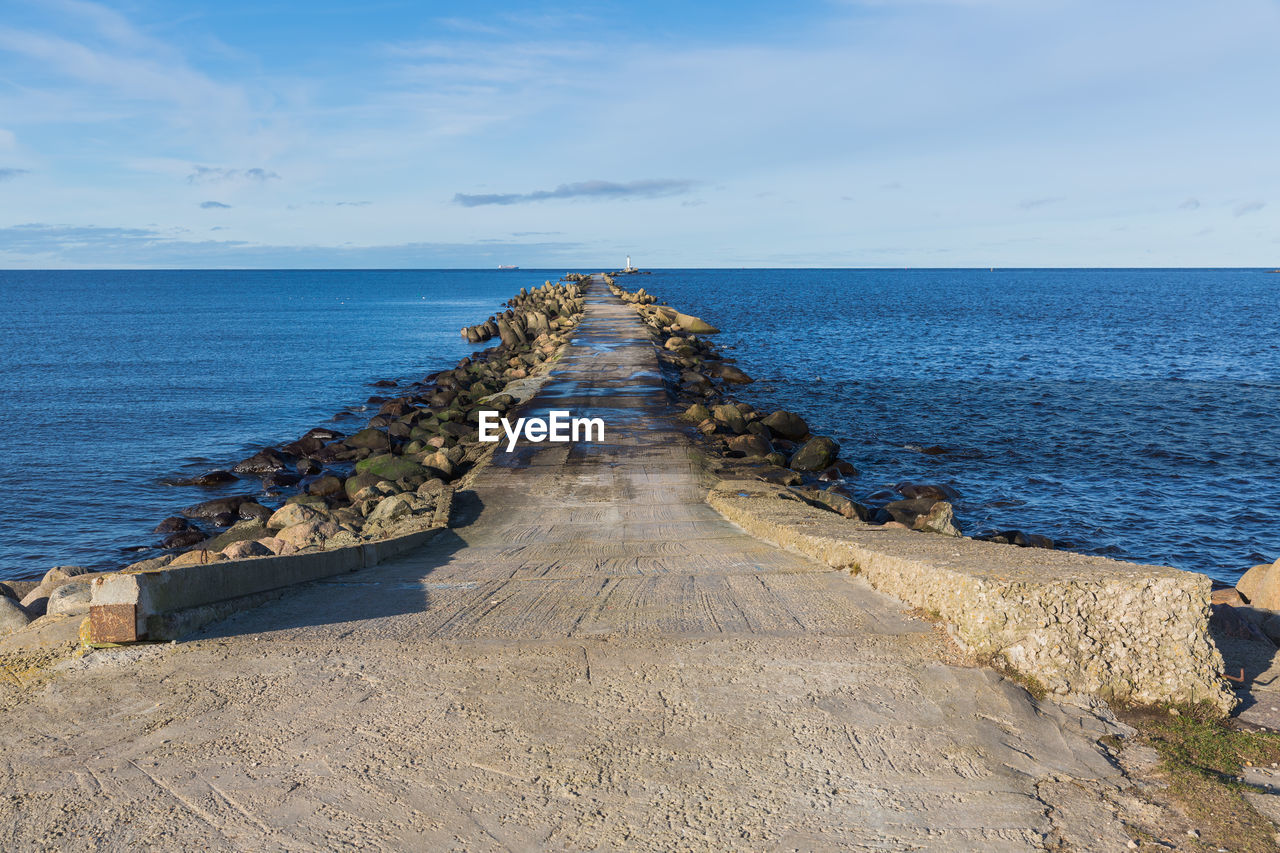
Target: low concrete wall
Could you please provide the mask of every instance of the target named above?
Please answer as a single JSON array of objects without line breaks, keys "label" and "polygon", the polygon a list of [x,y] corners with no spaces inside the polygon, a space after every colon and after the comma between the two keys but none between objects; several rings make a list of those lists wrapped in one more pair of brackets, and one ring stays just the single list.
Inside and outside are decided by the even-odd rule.
[{"label": "low concrete wall", "polygon": [[947,621],[957,639],[976,653],[1005,664],[1059,694],[1080,693],[1142,705],[1166,702],[1207,702],[1225,714],[1237,701],[1220,676],[1224,664],[1208,633],[1210,582],[1207,577],[1166,567],[1147,566],[1059,551],[1021,548],[863,524],[811,506],[778,485],[743,480],[723,481],[712,489],[707,500],[720,513],[756,537],[798,551],[831,566],[859,573],[878,589]]},{"label": "low concrete wall", "polygon": [[312,551],[286,556],[227,561],[198,565],[107,574],[93,580],[90,610],[90,638],[92,642],[125,642],[170,640],[191,632],[209,622],[230,615],[238,610],[257,605],[290,586],[365,568],[420,547],[446,527],[453,494],[447,490],[427,529],[392,538],[321,551]]}]

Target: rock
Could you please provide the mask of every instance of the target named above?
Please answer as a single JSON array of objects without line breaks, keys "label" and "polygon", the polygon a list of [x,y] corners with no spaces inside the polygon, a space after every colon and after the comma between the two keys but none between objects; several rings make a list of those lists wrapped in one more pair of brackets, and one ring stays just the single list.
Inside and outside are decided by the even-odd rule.
[{"label": "rock", "polygon": [[240,506],[237,513],[240,519],[245,520],[251,520],[266,521],[273,514],[274,510],[257,503],[245,503]]},{"label": "rock", "polygon": [[732,365],[722,365],[716,370],[716,374],[724,383],[739,385],[752,383],[754,380],[748,375],[740,369]]},{"label": "rock", "polygon": [[209,536],[198,529],[189,529],[169,534],[161,543],[161,548],[172,549],[181,549],[190,547],[206,540]]},{"label": "rock", "polygon": [[373,427],[362,430],[345,439],[343,443],[349,447],[385,451],[391,449],[390,437],[384,432]]},{"label": "rock", "polygon": [[914,499],[889,502],[881,511],[893,520],[910,527],[914,524],[917,518],[926,515],[938,501],[931,498]]},{"label": "rock", "polygon": [[174,555],[169,554],[143,560],[136,562],[125,567],[124,572],[137,572],[148,571],[164,567],[173,561]]},{"label": "rock", "polygon": [[270,490],[293,486],[297,484],[301,479],[301,475],[290,471],[282,471],[270,472],[262,476],[262,484],[264,488]]},{"label": "rock", "polygon": [[865,506],[835,491],[810,488],[797,491],[808,500],[823,505],[849,519],[866,520],[869,516],[869,511]]},{"label": "rock", "polygon": [[366,522],[376,522],[387,524],[412,514],[414,510],[414,505],[406,495],[394,495],[383,499],[366,518]]},{"label": "rock", "polygon": [[1280,613],[1271,613],[1261,622],[1260,629],[1273,643],[1280,644]]},{"label": "rock", "polygon": [[153,533],[166,533],[183,531],[192,529],[194,527],[188,519],[180,517],[169,517],[162,521],[153,531]]},{"label": "rock", "polygon": [[231,472],[219,469],[207,472],[196,477],[172,480],[167,482],[172,485],[179,486],[190,486],[211,487],[225,484],[237,480],[236,475]]},{"label": "rock", "polygon": [[769,428],[772,433],[792,441],[799,441],[805,438],[809,433],[808,425],[800,416],[783,410],[778,410],[763,419],[762,423]]},{"label": "rock", "polygon": [[242,504],[256,502],[256,495],[241,495],[239,496],[223,497],[200,503],[182,510],[183,515],[189,518],[211,518],[228,513],[235,515]]},{"label": "rock", "polygon": [[393,481],[414,476],[424,477],[428,474],[422,466],[410,459],[388,453],[368,458],[356,464],[356,473],[371,473],[383,479]]},{"label": "rock", "polygon": [[321,514],[315,509],[301,504],[286,504],[274,513],[267,522],[267,527],[278,530],[318,520]]},{"label": "rock", "polygon": [[417,495],[424,498],[430,499],[443,492],[447,484],[442,480],[438,478],[432,478],[420,485],[416,491]]},{"label": "rock", "polygon": [[257,542],[276,555],[287,555],[296,552],[297,548],[276,537],[265,537]]},{"label": "rock", "polygon": [[32,616],[18,603],[4,596],[0,601],[0,636],[7,635],[26,627],[32,620]]},{"label": "rock", "polygon": [[275,537],[282,542],[300,549],[313,545],[318,544],[339,531],[339,526],[331,520],[307,522],[290,526],[279,531]]},{"label": "rock", "polygon": [[272,556],[276,553],[260,541],[245,541],[235,542],[223,549],[222,553],[229,559],[233,560]]},{"label": "rock", "polygon": [[894,520],[890,520],[885,522],[881,525],[882,529],[892,529],[909,530],[910,528],[906,525]]},{"label": "rock", "polygon": [[696,424],[711,418],[711,412],[709,408],[703,404],[699,403],[695,403],[686,410],[681,417],[685,420]]},{"label": "rock", "polygon": [[11,599],[18,602],[22,596],[17,593],[9,584],[0,581],[0,597],[3,597]]},{"label": "rock", "polygon": [[917,484],[908,482],[897,485],[895,489],[898,493],[909,499],[924,498],[931,498],[942,501],[950,501],[959,498],[959,493],[954,489],[948,486],[931,484]]},{"label": "rock", "polygon": [[711,410],[713,419],[719,424],[723,425],[736,434],[742,434],[747,431],[745,418],[737,407],[727,404],[715,405]]},{"label": "rock", "polygon": [[773,452],[773,448],[769,441],[758,435],[750,434],[746,434],[728,438],[728,446],[730,450],[740,452],[749,457],[763,457]]},{"label": "rock", "polygon": [[217,551],[222,551],[233,543],[257,539],[268,533],[267,522],[260,519],[238,521],[226,531],[204,542],[200,546],[202,550]]},{"label": "rock", "polygon": [[792,456],[790,466],[793,470],[803,472],[813,472],[820,471],[832,465],[839,453],[839,444],[832,439],[824,436],[817,436],[806,441]]},{"label": "rock", "polygon": [[373,387],[384,388],[393,388],[398,387],[398,381],[391,379],[380,379],[369,384]]},{"label": "rock", "polygon": [[696,317],[678,312],[673,312],[675,315],[675,320],[680,326],[680,328],[693,334],[718,334],[719,330],[715,327]]},{"label": "rock", "polygon": [[344,482],[344,490],[348,499],[352,499],[364,489],[372,486],[382,481],[382,478],[375,474],[369,473],[361,473],[348,478]]},{"label": "rock", "polygon": [[269,448],[261,451],[233,466],[232,472],[239,474],[264,474],[285,469],[291,467],[296,460],[278,451]]},{"label": "rock", "polygon": [[88,614],[92,593],[90,578],[82,577],[61,585],[51,593],[48,600],[46,613],[50,615],[79,615]]},{"label": "rock", "polygon": [[322,497],[334,496],[343,492],[343,481],[337,477],[332,475],[328,475],[319,478],[308,485],[307,490],[310,494]]},{"label": "rock", "polygon": [[1247,603],[1236,588],[1231,588],[1221,589],[1212,591],[1210,598],[1211,604],[1227,604],[1233,606],[1245,606]]},{"label": "rock", "polygon": [[189,551],[179,556],[169,563],[167,568],[173,568],[198,565],[226,561],[227,557],[221,553],[198,550],[196,551]]},{"label": "rock", "polygon": [[1236,588],[1252,606],[1270,610],[1280,610],[1280,560],[1276,563],[1254,566],[1245,573],[1237,583]]},{"label": "rock", "polygon": [[88,574],[93,574],[94,570],[79,566],[57,566],[48,570],[42,578],[41,584],[48,584],[52,586],[60,585],[69,581],[73,578]]},{"label": "rock", "polygon": [[954,523],[953,509],[950,503],[943,501],[937,501],[926,513],[917,516],[911,526],[915,530],[936,533],[949,536],[960,537],[961,533]]}]

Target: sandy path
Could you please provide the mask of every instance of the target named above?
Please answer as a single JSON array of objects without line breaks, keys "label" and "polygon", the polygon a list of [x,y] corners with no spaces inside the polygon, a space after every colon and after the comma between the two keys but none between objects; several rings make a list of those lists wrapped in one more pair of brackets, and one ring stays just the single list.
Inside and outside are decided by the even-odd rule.
[{"label": "sandy path", "polygon": [[415,554],[335,581],[318,583],[214,626],[184,644],[99,653],[73,663],[43,688],[5,696],[0,842],[3,848],[329,849],[945,849],[1026,850],[1099,841],[1097,849],[1123,848],[1125,837],[1113,815],[1120,773],[1093,745],[1105,726],[1089,715],[1036,703],[988,670],[946,666],[937,633],[861,582],[746,536],[705,506],[685,438],[672,425],[655,354],[632,311],[596,287],[573,348],[525,413],[559,407],[603,417],[608,425],[603,445],[532,445],[499,456],[458,510],[464,524]]}]

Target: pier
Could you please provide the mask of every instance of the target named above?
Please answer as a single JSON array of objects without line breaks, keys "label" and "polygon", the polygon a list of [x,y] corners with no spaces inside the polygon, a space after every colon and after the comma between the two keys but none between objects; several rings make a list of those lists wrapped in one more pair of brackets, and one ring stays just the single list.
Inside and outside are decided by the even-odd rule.
[{"label": "pier", "polygon": [[503,445],[453,505],[453,524],[422,547],[367,568],[292,588],[280,599],[215,622],[177,644],[132,645],[61,663],[46,688],[6,699],[0,838],[10,850],[39,839],[65,850],[100,848],[529,850],[534,849],[730,850],[979,849],[983,850],[1112,849],[1128,837],[1116,814],[1116,797],[1139,797],[1097,740],[1122,728],[1103,713],[1034,698],[1015,683],[961,658],[940,627],[846,571],[749,535],[708,505],[704,470],[665,388],[655,346],[636,312],[596,281],[571,345],[519,414],[543,418],[555,409],[604,420],[604,441]]}]

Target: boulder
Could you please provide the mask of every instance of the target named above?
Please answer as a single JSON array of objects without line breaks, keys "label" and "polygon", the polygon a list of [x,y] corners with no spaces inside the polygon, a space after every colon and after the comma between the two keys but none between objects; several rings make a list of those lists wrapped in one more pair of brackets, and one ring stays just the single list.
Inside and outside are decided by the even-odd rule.
[{"label": "boulder", "polygon": [[224,554],[214,552],[198,550],[187,552],[175,558],[167,567],[172,568],[199,565],[224,561],[228,559]]},{"label": "boulder", "polygon": [[938,501],[931,498],[921,498],[890,502],[881,511],[891,519],[909,527],[913,525],[918,517],[927,515]]},{"label": "boulder", "polygon": [[161,542],[161,547],[168,549],[183,549],[197,544],[207,539],[208,535],[198,529],[189,529],[172,533]]},{"label": "boulder", "polygon": [[737,367],[730,365],[722,365],[717,369],[716,374],[722,381],[728,384],[749,384],[754,381],[751,377]]},{"label": "boulder", "polygon": [[255,540],[268,533],[267,522],[260,519],[252,519],[239,521],[224,532],[202,543],[200,547],[204,550],[215,551],[223,551],[229,546],[237,542]]},{"label": "boulder", "polygon": [[31,621],[32,617],[23,606],[7,597],[0,597],[0,636],[7,635],[26,627]]},{"label": "boulder", "polygon": [[347,478],[344,483],[344,490],[348,499],[352,499],[364,489],[372,486],[382,481],[382,478],[375,474],[369,473],[363,473]]},{"label": "boulder", "polygon": [[800,416],[783,410],[778,410],[763,419],[762,423],[769,428],[772,433],[792,441],[799,441],[805,438],[809,433],[808,425]]},{"label": "boulder", "polygon": [[126,566],[123,571],[128,572],[137,572],[148,571],[164,567],[173,561],[174,555],[168,554],[139,561]]},{"label": "boulder", "polygon": [[898,493],[909,499],[924,498],[930,498],[942,501],[950,501],[958,498],[959,494],[955,489],[949,486],[938,484],[919,484],[907,482],[898,485],[894,488]]},{"label": "boulder", "polygon": [[229,559],[234,560],[261,557],[272,556],[276,553],[261,542],[251,540],[236,542],[223,549],[222,553]]},{"label": "boulder", "polygon": [[221,469],[207,472],[196,477],[172,480],[167,482],[176,486],[189,486],[212,487],[232,482],[238,479],[235,474]]},{"label": "boulder", "polygon": [[310,494],[322,497],[335,496],[343,492],[343,481],[337,477],[332,475],[328,475],[319,478],[309,484],[307,490]]},{"label": "boulder", "polygon": [[709,408],[703,404],[699,403],[695,403],[686,410],[681,417],[685,420],[696,424],[711,418],[711,412]]},{"label": "boulder", "polygon": [[213,518],[220,515],[229,513],[235,515],[242,504],[256,502],[256,495],[242,495],[218,498],[197,504],[182,510],[182,514],[189,518]]},{"label": "boulder", "polygon": [[803,472],[815,472],[820,471],[832,465],[839,453],[839,444],[832,439],[824,436],[817,436],[806,441],[792,456],[790,466],[793,470]]},{"label": "boulder", "polygon": [[763,457],[773,452],[773,448],[769,441],[758,435],[752,434],[745,434],[729,438],[727,443],[730,450],[740,452],[749,457]]},{"label": "boulder", "polygon": [[675,320],[680,326],[684,330],[694,334],[718,334],[720,330],[697,317],[679,312],[673,312],[675,316]]},{"label": "boulder", "polygon": [[251,520],[266,521],[273,514],[274,510],[255,502],[241,504],[237,513],[239,518],[243,520]]},{"label": "boulder", "polygon": [[278,530],[318,520],[321,514],[314,508],[299,504],[286,504],[274,513],[267,522],[267,527]]},{"label": "boulder", "polygon": [[388,453],[365,459],[356,464],[356,473],[371,473],[383,479],[393,481],[415,476],[426,476],[427,472],[420,464],[404,457]]},{"label": "boulder", "polygon": [[267,473],[262,476],[262,484],[265,489],[272,490],[296,485],[301,479],[301,475],[290,471],[281,470]]},{"label": "boulder", "polygon": [[413,513],[415,508],[408,495],[392,495],[381,500],[367,517],[365,521],[388,524]]},{"label": "boulder", "polygon": [[1237,583],[1236,588],[1252,606],[1270,610],[1280,610],[1280,560],[1275,563],[1255,566],[1245,573]]},{"label": "boulder", "polygon": [[925,513],[917,516],[911,526],[915,530],[936,533],[960,538],[961,533],[955,525],[953,509],[950,503],[943,501],[938,501]]},{"label": "boulder", "polygon": [[286,544],[299,549],[320,543],[340,530],[339,526],[331,520],[307,522],[290,526],[281,530],[276,534],[275,538]]},{"label": "boulder", "polygon": [[741,412],[737,407],[727,404],[715,405],[711,410],[713,419],[719,424],[723,425],[736,434],[746,433],[746,421]]},{"label": "boulder", "polygon": [[343,443],[347,446],[353,448],[360,448],[385,451],[390,449],[390,438],[385,432],[371,427],[360,431],[345,439]]},{"label": "boulder", "polygon": [[1245,606],[1247,603],[1235,587],[1213,590],[1210,597],[1210,604],[1227,604],[1233,606]]},{"label": "boulder", "polygon": [[169,533],[183,531],[192,529],[193,525],[188,519],[181,517],[170,517],[163,520],[153,531],[153,533]]},{"label": "boulder", "polygon": [[60,586],[51,593],[48,600],[46,613],[52,615],[79,615],[88,614],[92,593],[89,577],[80,577]]},{"label": "boulder", "polygon": [[264,474],[292,467],[296,459],[275,450],[267,448],[234,465],[232,471],[238,474]]}]

